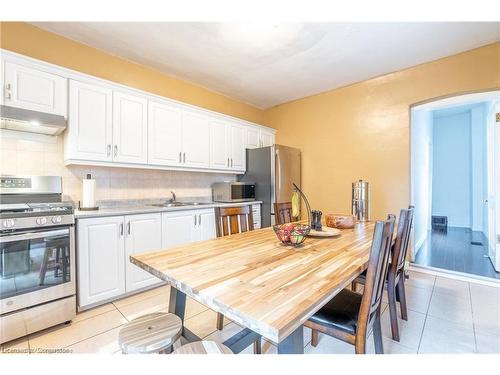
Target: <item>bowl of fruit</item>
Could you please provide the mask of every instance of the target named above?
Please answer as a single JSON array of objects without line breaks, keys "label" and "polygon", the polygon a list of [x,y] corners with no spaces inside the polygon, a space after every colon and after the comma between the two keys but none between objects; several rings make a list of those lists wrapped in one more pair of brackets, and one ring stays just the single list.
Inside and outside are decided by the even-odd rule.
[{"label": "bowl of fruit", "polygon": [[283,244],[297,246],[304,242],[306,238],[310,231],[310,226],[302,224],[296,223],[285,223],[287,224],[275,225],[273,227],[277,237]]}]

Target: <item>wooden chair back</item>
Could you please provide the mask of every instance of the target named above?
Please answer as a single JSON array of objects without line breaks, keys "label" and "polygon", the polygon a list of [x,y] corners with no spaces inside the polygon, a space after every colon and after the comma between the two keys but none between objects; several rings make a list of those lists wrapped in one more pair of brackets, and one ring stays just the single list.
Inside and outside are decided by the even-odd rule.
[{"label": "wooden chair back", "polygon": [[365,336],[375,317],[378,308],[379,310],[387,274],[395,221],[395,215],[388,215],[387,221],[377,221],[375,227],[370,253],[369,263],[366,276],[366,280],[360,309],[357,334]]},{"label": "wooden chair back", "polygon": [[283,202],[281,203],[274,203],[275,220],[276,224],[283,224],[292,222],[297,220],[297,218],[292,216],[292,203],[290,202]]},{"label": "wooden chair back", "polygon": [[222,237],[228,235],[240,233],[253,230],[254,229],[251,205],[246,206],[236,207],[225,207],[215,208],[216,227],[217,237]]},{"label": "wooden chair back", "polygon": [[391,271],[396,273],[404,268],[404,264],[409,244],[412,225],[414,209],[414,206],[409,206],[409,209],[403,209],[400,211],[400,215],[398,223],[397,234],[392,250]]}]

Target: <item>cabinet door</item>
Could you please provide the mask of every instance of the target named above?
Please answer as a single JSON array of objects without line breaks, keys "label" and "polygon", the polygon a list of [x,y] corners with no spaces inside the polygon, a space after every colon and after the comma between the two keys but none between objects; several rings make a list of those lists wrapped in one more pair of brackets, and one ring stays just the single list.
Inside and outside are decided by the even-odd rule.
[{"label": "cabinet door", "polygon": [[5,91],[4,104],[10,106],[59,115],[67,116],[67,80],[62,77],[20,65],[9,62],[5,62],[4,70],[5,78]]},{"label": "cabinet door", "polygon": [[226,123],[222,121],[215,120],[210,123],[211,130],[210,137],[210,145],[211,149],[210,160],[210,167],[216,169],[226,169],[230,168],[230,158],[229,154],[230,150],[230,142],[229,131],[228,127]]},{"label": "cabinet door", "polygon": [[200,210],[197,214],[197,235],[196,240],[202,241],[205,240],[212,239],[216,238],[216,230],[215,213],[214,209],[209,209],[205,210]]},{"label": "cabinet door", "polygon": [[169,248],[190,243],[194,241],[196,237],[195,226],[195,215],[193,211],[180,211],[176,212],[162,213],[162,248]]},{"label": "cabinet door", "polygon": [[262,131],[260,132],[261,146],[262,147],[268,147],[274,145],[275,141],[275,137],[273,133]]},{"label": "cabinet door", "polygon": [[233,170],[245,171],[246,167],[246,159],[245,136],[245,129],[238,125],[230,125],[230,141],[231,149],[230,157],[231,159],[230,164],[230,168]]},{"label": "cabinet door", "polygon": [[182,165],[186,166],[202,168],[208,168],[210,165],[210,129],[208,117],[203,114],[187,110],[183,112],[183,133],[182,137],[183,153],[183,161]]},{"label": "cabinet door", "polygon": [[113,91],[113,161],[129,163],[147,163],[147,100],[143,97]]},{"label": "cabinet door", "polygon": [[125,293],[125,268],[124,261],[125,257],[124,240],[124,216],[114,217],[79,219],[77,225],[78,293],[78,302],[81,307],[97,303],[120,295]]},{"label": "cabinet door", "polygon": [[260,133],[258,129],[252,128],[247,128],[246,148],[251,149],[262,147],[260,145]]},{"label": "cabinet door", "polygon": [[161,282],[161,280],[147,272],[130,262],[129,257],[137,253],[161,249],[162,245],[161,222],[161,213],[155,213],[149,214],[131,215],[125,216],[125,268],[126,292],[130,292],[139,289]]},{"label": "cabinet door", "polygon": [[66,158],[73,159],[80,159],[96,161],[111,161],[112,143],[112,90],[100,86],[88,84],[71,80],[69,84],[70,89],[69,96],[69,108],[68,129],[66,134],[67,140],[65,148],[65,152]]},{"label": "cabinet door", "polygon": [[181,108],[173,104],[154,102],[149,100],[148,131],[148,163],[158,165],[172,165],[176,166],[180,164],[182,160],[182,150],[181,146],[182,142],[182,117]]}]

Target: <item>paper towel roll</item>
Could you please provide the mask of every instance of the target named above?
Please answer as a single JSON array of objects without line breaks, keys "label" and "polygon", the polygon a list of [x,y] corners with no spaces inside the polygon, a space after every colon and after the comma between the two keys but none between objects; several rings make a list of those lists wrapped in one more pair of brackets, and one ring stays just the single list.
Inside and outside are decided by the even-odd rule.
[{"label": "paper towel roll", "polygon": [[96,207],[95,196],[95,194],[96,180],[89,177],[91,176],[87,174],[87,178],[83,180],[82,201],[82,208],[92,208]]}]

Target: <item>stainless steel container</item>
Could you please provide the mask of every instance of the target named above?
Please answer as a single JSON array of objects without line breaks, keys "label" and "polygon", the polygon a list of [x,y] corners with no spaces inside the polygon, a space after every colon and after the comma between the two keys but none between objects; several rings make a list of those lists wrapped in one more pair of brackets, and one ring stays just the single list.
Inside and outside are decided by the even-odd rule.
[{"label": "stainless steel container", "polygon": [[369,183],[363,180],[359,180],[352,183],[352,213],[356,218],[357,220],[362,222],[370,220],[370,196]]}]

